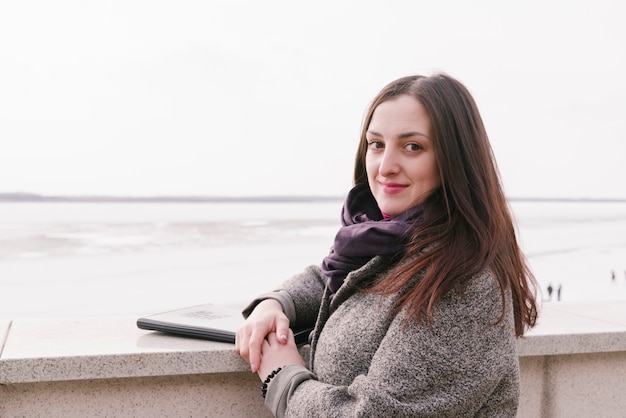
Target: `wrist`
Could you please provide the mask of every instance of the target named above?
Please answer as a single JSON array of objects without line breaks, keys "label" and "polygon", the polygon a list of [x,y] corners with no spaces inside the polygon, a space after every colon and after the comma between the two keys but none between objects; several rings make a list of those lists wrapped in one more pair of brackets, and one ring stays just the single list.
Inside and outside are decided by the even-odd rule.
[{"label": "wrist", "polygon": [[262,397],[265,398],[266,396],[269,385],[274,377],[286,366],[282,366],[274,370],[269,374],[267,376],[263,382],[261,390]]},{"label": "wrist", "polygon": [[270,298],[266,299],[265,299],[259,303],[255,309],[260,308],[264,310],[276,310],[282,312],[283,312],[283,307],[281,303],[276,299]]}]

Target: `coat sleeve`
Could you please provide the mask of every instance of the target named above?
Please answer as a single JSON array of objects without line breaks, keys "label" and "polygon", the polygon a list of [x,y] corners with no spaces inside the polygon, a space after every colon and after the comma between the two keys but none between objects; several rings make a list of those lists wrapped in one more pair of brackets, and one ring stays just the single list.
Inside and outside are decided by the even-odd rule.
[{"label": "coat sleeve", "polygon": [[272,385],[272,398],[286,398],[284,402],[274,404],[277,409],[271,411],[277,416],[304,417],[364,417],[375,416],[416,417],[515,416],[519,393],[519,371],[510,297],[506,298],[504,318],[499,322],[502,304],[500,288],[488,273],[473,280],[463,293],[454,291],[443,298],[434,310],[432,324],[418,324],[414,321],[406,322],[406,314],[402,312],[392,320],[390,327],[375,351],[369,368],[366,373],[358,375],[348,386],[337,386],[316,380],[314,376],[299,379],[297,388],[287,374]]},{"label": "coat sleeve", "polygon": [[263,300],[270,298],[278,300],[283,307],[283,310],[289,319],[292,328],[311,326],[315,323],[326,284],[326,280],[319,266],[313,265],[307,268],[302,272],[292,277],[281,284],[272,292],[261,295],[252,301],[242,312],[244,317],[247,318],[258,304]]}]

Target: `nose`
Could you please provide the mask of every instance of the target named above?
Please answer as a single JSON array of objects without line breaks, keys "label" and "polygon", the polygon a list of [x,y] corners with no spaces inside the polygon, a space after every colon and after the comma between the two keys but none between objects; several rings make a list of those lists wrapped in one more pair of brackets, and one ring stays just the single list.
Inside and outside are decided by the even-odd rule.
[{"label": "nose", "polygon": [[399,163],[398,159],[399,157],[396,152],[388,148],[387,148],[381,157],[379,168],[379,172],[381,176],[387,176],[398,173],[399,169]]}]

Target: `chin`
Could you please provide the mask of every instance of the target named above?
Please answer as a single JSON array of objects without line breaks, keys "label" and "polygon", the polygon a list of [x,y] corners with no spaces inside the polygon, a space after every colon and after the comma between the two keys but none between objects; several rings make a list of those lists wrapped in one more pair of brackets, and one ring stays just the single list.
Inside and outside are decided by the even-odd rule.
[{"label": "chin", "polygon": [[392,216],[396,216],[403,212],[405,210],[398,210],[398,208],[394,206],[392,207],[386,206],[388,207],[380,207],[380,210],[385,214]]},{"label": "chin", "polygon": [[400,204],[396,203],[396,204],[379,205],[380,210],[388,215],[392,216],[396,216],[418,205],[420,203],[404,204]]}]

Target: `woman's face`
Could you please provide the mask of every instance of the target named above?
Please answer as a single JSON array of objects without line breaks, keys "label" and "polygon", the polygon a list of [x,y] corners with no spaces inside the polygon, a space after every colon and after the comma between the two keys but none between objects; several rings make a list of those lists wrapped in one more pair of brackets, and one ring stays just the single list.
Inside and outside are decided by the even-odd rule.
[{"label": "woman's face", "polygon": [[391,216],[395,216],[423,202],[435,190],[440,186],[438,167],[431,139],[431,121],[423,105],[414,96],[402,95],[377,105],[366,133],[367,147],[365,162],[369,186],[382,212]]}]

